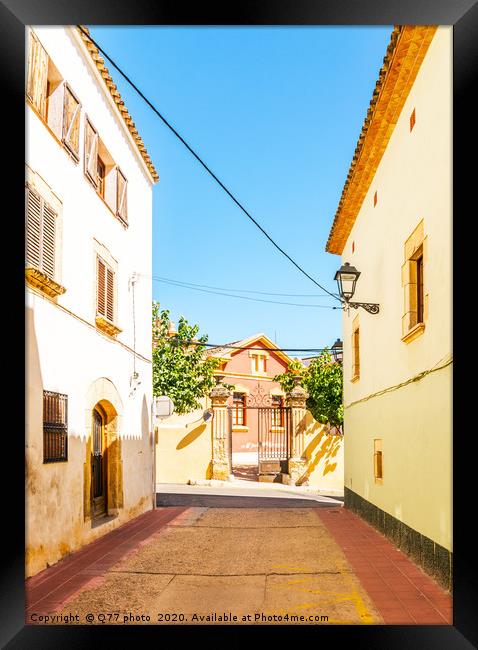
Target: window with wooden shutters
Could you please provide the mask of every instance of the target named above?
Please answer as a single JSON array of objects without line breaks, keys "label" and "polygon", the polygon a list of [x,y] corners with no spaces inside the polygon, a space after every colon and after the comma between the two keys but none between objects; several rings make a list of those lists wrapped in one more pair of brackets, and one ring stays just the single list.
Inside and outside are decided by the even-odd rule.
[{"label": "window with wooden shutters", "polygon": [[35,268],[41,271],[52,280],[55,279],[56,262],[56,222],[57,214],[45,200],[31,187],[27,185],[26,188],[26,266]]},{"label": "window with wooden shutters", "polygon": [[50,391],[43,391],[43,462],[46,463],[68,461],[68,396]]},{"label": "window with wooden shutters", "polygon": [[404,255],[405,261],[402,267],[402,285],[404,289],[404,306],[402,320],[402,342],[411,343],[424,332],[428,313],[428,295],[425,291],[424,275],[425,269],[427,241],[424,231],[424,223],[422,219],[413,232],[406,241],[404,247]]},{"label": "window with wooden shutters", "polygon": [[115,274],[111,268],[99,257],[97,259],[97,313],[111,323],[113,323],[115,319],[115,307],[114,303],[115,289],[114,285],[115,281]]},{"label": "window with wooden shutters", "polygon": [[27,86],[26,93],[28,98],[41,116],[45,118],[46,114],[48,71],[49,57],[45,50],[34,33],[30,29],[29,40],[28,69],[27,78]]},{"label": "window with wooden shutters", "polygon": [[125,223],[127,223],[127,181],[125,177],[118,167],[117,170],[117,216]]},{"label": "window with wooden shutters", "polygon": [[63,119],[63,126],[62,141],[75,158],[77,160],[79,160],[79,140],[80,114],[81,106],[78,100],[68,85],[65,83],[64,92]]},{"label": "window with wooden shutters", "polygon": [[84,158],[85,170],[85,175],[97,190],[98,185],[97,170],[98,148],[98,134],[87,118],[85,121],[85,154]]}]

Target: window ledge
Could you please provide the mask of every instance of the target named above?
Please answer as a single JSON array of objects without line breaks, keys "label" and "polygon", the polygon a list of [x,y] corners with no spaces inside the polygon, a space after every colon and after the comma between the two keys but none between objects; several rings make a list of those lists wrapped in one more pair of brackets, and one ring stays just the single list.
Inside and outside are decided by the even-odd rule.
[{"label": "window ledge", "polygon": [[285,431],[285,427],[283,426],[278,426],[276,427],[272,427],[270,428],[270,432],[274,433],[283,432]]},{"label": "window ledge", "polygon": [[401,340],[406,343],[410,343],[411,342],[421,335],[425,329],[425,325],[422,321],[422,323],[419,323],[412,328],[403,336]]},{"label": "window ledge", "polygon": [[232,431],[242,432],[246,432],[249,431],[249,427],[248,426],[238,425],[233,425],[232,427]]},{"label": "window ledge", "polygon": [[97,328],[103,331],[110,336],[114,337],[123,331],[112,323],[106,320],[104,317],[97,315],[95,320]]},{"label": "window ledge", "polygon": [[27,283],[43,292],[50,297],[54,298],[66,292],[66,288],[53,280],[40,270],[33,267],[26,267],[25,271],[25,275]]}]

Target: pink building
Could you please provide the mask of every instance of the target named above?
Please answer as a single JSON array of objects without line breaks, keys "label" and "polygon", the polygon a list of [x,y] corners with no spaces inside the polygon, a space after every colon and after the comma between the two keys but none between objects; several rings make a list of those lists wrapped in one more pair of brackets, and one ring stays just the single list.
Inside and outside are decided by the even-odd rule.
[{"label": "pink building", "polygon": [[234,386],[233,394],[228,401],[230,424],[233,473],[239,476],[249,475],[253,479],[260,462],[280,461],[286,465],[288,454],[288,410],[285,406],[285,394],[278,382],[273,381],[274,377],[285,372],[293,359],[278,349],[277,345],[264,334],[260,333],[242,340],[230,343],[230,347],[220,347],[209,350],[207,355],[221,359],[222,363],[215,373],[223,382]]}]

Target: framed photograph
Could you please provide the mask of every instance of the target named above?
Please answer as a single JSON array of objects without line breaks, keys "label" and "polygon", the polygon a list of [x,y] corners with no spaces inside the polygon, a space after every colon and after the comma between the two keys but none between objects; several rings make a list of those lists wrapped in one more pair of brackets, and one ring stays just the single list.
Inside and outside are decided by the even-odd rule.
[{"label": "framed photograph", "polygon": [[362,647],[474,647],[478,642],[474,545],[467,507],[473,456],[458,433],[470,431],[471,382],[464,381],[463,319],[453,319],[453,305],[470,305],[464,294],[472,254],[459,251],[463,231],[472,240],[464,215],[473,215],[474,164],[466,163],[477,139],[473,75],[478,59],[478,7],[474,0],[435,4],[360,2],[323,3],[304,0],[288,5],[182,9],[147,3],[104,5],[3,0],[0,8],[7,135],[11,135],[4,188],[16,188],[13,213],[23,185],[25,228],[13,226],[15,269],[23,246],[25,262],[25,368],[18,371],[19,410],[25,412],[25,436],[6,434],[13,474],[8,483],[1,621],[3,645],[8,648],[81,646],[118,631],[133,642],[139,625],[149,636],[167,628],[268,627],[278,625],[348,639]]}]

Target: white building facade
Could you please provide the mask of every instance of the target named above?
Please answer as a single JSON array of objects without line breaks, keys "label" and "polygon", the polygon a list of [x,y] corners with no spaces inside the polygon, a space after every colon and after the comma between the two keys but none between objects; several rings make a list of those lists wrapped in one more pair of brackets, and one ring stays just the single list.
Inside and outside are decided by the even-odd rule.
[{"label": "white building facade", "polygon": [[152,187],[159,177],[98,51],[77,27],[27,27],[26,114],[26,575],[32,575],[130,519],[154,507],[154,446],[151,418]]}]

